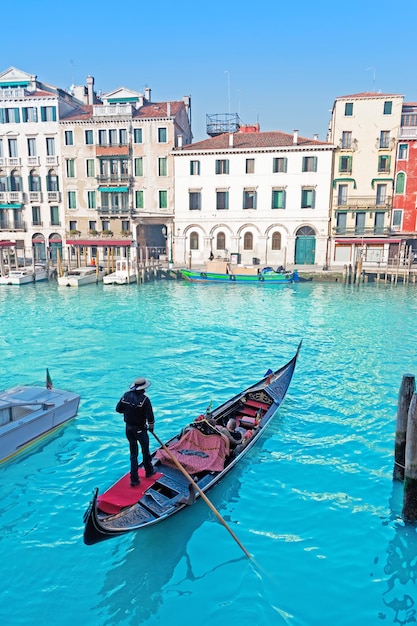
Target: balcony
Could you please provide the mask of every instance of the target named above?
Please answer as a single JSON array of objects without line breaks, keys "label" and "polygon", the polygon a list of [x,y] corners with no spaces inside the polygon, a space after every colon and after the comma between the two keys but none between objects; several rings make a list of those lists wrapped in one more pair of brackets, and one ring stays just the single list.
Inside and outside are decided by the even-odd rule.
[{"label": "balcony", "polygon": [[103,117],[126,116],[132,116],[133,109],[132,104],[119,104],[112,105],[97,105],[93,106],[93,117]]},{"label": "balcony", "polygon": [[51,166],[57,166],[58,164],[58,156],[56,155],[50,155],[46,156],[46,165]]},{"label": "balcony", "polygon": [[38,166],[40,161],[39,157],[37,156],[29,156],[27,159],[27,165],[30,166]]},{"label": "balcony", "polygon": [[417,139],[417,127],[400,127],[398,135],[398,139]]},{"label": "balcony", "polygon": [[100,206],[102,207],[97,207],[97,210],[100,215],[125,216],[130,215],[134,212],[133,208],[129,207],[124,208],[116,207]]},{"label": "balcony", "polygon": [[391,208],[392,204],[392,196],[379,197],[373,196],[359,196],[355,197],[341,198],[335,197],[333,200],[333,206],[341,209],[350,210],[359,210],[357,209],[366,210],[387,210]]},{"label": "balcony", "polygon": [[22,231],[26,232],[27,230],[26,223],[22,220],[17,219],[13,220],[6,219],[2,219],[0,222],[0,231],[7,231],[11,232]]},{"label": "balcony", "polygon": [[336,227],[338,226],[332,228],[333,235],[336,236],[357,237],[359,241],[363,237],[370,238],[374,237],[378,238],[383,237],[388,237],[392,232],[390,227],[381,227],[377,226],[369,227]]},{"label": "balcony", "polygon": [[98,182],[101,183],[107,184],[122,183],[130,183],[132,179],[131,178],[129,174],[115,174],[113,175],[100,175],[96,177]]},{"label": "balcony", "polygon": [[21,166],[21,159],[18,157],[8,157],[6,161],[8,166],[11,167],[16,167]]},{"label": "balcony", "polygon": [[47,194],[48,202],[60,202],[60,197],[61,195],[59,191],[48,191]]},{"label": "balcony", "polygon": [[19,204],[23,204],[23,192],[15,191],[10,191],[6,192],[0,192],[0,202],[2,203]]},{"label": "balcony", "polygon": [[42,202],[42,193],[39,191],[30,191],[29,194],[29,202],[32,203],[38,203]]},{"label": "balcony", "polygon": [[21,99],[25,97],[25,89],[23,88],[11,88],[7,89],[0,89],[0,100],[8,100]]}]

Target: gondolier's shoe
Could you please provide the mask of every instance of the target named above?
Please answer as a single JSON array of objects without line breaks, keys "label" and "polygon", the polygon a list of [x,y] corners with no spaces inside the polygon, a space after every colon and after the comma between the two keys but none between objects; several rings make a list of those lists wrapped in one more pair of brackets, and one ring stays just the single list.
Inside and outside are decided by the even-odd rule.
[{"label": "gondolier's shoe", "polygon": [[155,469],[153,468],[150,472],[146,472],[145,476],[147,477],[145,478],[150,478],[157,473]]},{"label": "gondolier's shoe", "polygon": [[133,487],[138,486],[140,484],[140,480],[139,479],[136,481],[132,481],[131,479],[130,486]]}]

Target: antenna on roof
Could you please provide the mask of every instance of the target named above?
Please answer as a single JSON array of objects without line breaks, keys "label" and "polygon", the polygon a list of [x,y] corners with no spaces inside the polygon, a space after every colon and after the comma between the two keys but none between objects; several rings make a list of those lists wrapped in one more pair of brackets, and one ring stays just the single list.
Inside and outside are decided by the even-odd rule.
[{"label": "antenna on roof", "polygon": [[372,91],[375,92],[376,90],[375,86],[376,78],[376,71],[374,67],[370,67],[365,70],[367,71],[373,71],[373,87]]}]

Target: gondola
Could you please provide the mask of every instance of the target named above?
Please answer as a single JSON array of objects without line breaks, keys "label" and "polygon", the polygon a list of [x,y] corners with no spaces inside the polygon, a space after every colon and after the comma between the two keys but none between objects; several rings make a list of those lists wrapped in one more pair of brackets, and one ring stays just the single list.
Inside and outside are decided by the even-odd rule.
[{"label": "gondola", "polygon": [[[156,524],[182,511],[201,497],[233,469],[236,465],[257,443],[285,397],[291,381],[301,346],[301,341],[295,354],[287,364],[275,371],[268,370],[262,379],[214,409],[209,408],[204,415],[199,416],[164,445],[155,434],[160,445],[152,454],[155,475],[147,479],[142,464],[139,469],[140,484],[134,487],[130,485],[129,472],[101,495],[96,487],[91,501],[84,515],[84,544],[90,545]],[[234,448],[221,431],[232,417],[243,436],[242,442]]]}]

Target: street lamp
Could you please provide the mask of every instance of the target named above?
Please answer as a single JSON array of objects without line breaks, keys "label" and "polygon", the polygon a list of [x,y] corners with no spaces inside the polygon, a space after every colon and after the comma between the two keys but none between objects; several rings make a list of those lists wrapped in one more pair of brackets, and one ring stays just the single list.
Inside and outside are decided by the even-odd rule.
[{"label": "street lamp", "polygon": [[[169,264],[169,268],[172,268],[173,264],[173,234],[172,229],[169,225],[168,227],[164,225],[162,228],[162,233],[168,244],[168,252]],[[169,242],[168,240],[169,237]]]}]

